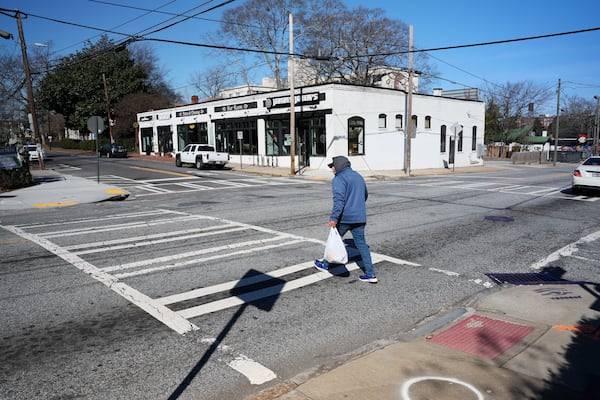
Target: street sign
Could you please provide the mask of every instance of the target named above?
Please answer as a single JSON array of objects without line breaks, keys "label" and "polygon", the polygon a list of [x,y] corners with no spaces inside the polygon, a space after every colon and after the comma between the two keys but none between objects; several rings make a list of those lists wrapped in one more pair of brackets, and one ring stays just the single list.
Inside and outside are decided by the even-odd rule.
[{"label": "street sign", "polygon": [[452,131],[453,136],[457,136],[462,130],[463,129],[461,125],[457,122],[455,122],[450,128],[451,133]]},{"label": "street sign", "polygon": [[104,122],[102,118],[98,116],[93,116],[88,119],[87,123],[87,127],[95,136],[100,133],[104,130]]}]

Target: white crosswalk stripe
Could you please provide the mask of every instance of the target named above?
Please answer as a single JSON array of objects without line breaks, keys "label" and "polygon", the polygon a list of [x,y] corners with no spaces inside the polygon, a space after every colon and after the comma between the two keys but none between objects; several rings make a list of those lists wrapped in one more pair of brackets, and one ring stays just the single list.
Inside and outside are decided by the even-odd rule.
[{"label": "white crosswalk stripe", "polygon": [[507,193],[543,197],[553,197],[578,201],[593,202],[600,200],[600,197],[576,196],[564,192],[564,188],[558,187],[551,187],[530,185],[508,184],[504,181],[489,181],[491,180],[472,182],[473,181],[447,180],[443,178],[434,178],[404,183],[410,185],[428,187],[440,187],[481,191]]}]

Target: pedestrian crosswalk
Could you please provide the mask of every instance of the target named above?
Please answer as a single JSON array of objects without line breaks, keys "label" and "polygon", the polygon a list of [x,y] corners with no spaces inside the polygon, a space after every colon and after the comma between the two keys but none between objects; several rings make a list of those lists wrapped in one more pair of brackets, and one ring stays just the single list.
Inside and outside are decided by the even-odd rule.
[{"label": "pedestrian crosswalk", "polygon": [[[86,273],[180,334],[197,329],[194,319],[205,315],[306,287],[345,272],[349,272],[359,268],[355,261],[327,272],[314,270],[312,259],[323,251],[324,241],[274,230],[260,226],[213,217],[165,209],[148,210],[56,222],[3,226],[8,230],[39,245]],[[418,265],[407,261],[372,253],[373,263],[388,262],[403,265]],[[193,286],[191,276],[201,277],[202,287]],[[276,251],[281,251],[279,259],[273,255]],[[171,285],[162,285],[168,277]],[[237,264],[229,260],[243,260]],[[272,263],[264,262],[269,259],[275,259]]]},{"label": "pedestrian crosswalk", "polygon": [[600,197],[594,196],[572,195],[568,187],[515,184],[504,180],[489,180],[489,179],[478,181],[439,178],[431,178],[402,182],[408,185],[426,187],[461,189],[476,191],[495,192],[533,196],[540,197],[549,197],[580,201],[591,202],[599,201]]},{"label": "pedestrian crosswalk", "polygon": [[[204,172],[202,178],[192,174],[186,177],[174,177],[158,179],[136,180],[116,175],[100,175],[100,182],[106,184],[117,186],[122,188],[130,193],[132,197],[143,197],[168,194],[181,193],[189,193],[210,190],[222,190],[243,188],[265,186],[276,186],[306,184],[323,184],[320,182],[309,180],[292,180],[288,178],[269,177],[268,179],[252,178],[253,177],[213,178],[209,172],[209,176]],[[90,179],[96,179],[96,177],[87,177]]]}]

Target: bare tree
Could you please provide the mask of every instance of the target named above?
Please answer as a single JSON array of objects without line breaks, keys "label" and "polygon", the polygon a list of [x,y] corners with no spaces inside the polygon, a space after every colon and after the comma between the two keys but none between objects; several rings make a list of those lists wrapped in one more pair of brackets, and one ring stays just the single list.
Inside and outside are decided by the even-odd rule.
[{"label": "bare tree", "polygon": [[382,67],[399,67],[406,66],[408,43],[408,27],[403,22],[386,18],[383,10],[360,7],[353,10],[344,9],[324,14],[316,14],[311,19],[311,23],[306,25],[302,38],[305,53],[317,55],[319,59],[327,59],[320,66],[313,63],[318,70],[322,81],[328,81],[333,79],[344,82],[368,85],[373,84],[376,79],[375,71]]},{"label": "bare tree", "polygon": [[[303,82],[318,83],[336,81],[358,84],[373,85],[378,78],[378,69],[393,67],[397,69],[406,68],[408,45],[408,26],[401,21],[387,18],[384,10],[363,8],[349,9],[339,0],[250,0],[226,13],[219,35],[227,39],[230,46],[256,50],[255,56],[261,58],[271,70],[279,88],[284,87],[289,48],[289,24],[288,13],[292,12],[294,16],[294,53],[297,59],[304,58],[301,62],[303,71],[296,71],[297,75],[303,73]],[[433,72],[425,54],[417,54],[415,65],[419,70]]]},{"label": "bare tree", "polygon": [[596,110],[596,101],[593,99],[586,99],[577,95],[565,96],[563,102],[560,119],[560,126],[561,136],[566,137],[577,137],[578,134],[585,134],[589,136],[593,136],[594,119]]},{"label": "bare tree", "polygon": [[503,85],[487,89],[487,94],[486,102],[492,102],[498,106],[499,124],[502,130],[520,127],[520,120],[528,109],[530,103],[537,104],[542,104],[548,101],[554,95],[552,88],[529,81],[522,81],[518,82],[508,82]]},{"label": "bare tree", "polygon": [[289,46],[288,34],[289,28],[289,12],[300,14],[305,5],[305,0],[248,0],[241,5],[230,10],[224,16],[224,21],[220,29],[220,36],[228,41],[231,46],[256,50],[258,55],[267,65],[274,75],[277,87],[281,88],[285,86],[286,65]]},{"label": "bare tree", "polygon": [[210,99],[219,98],[222,90],[230,86],[234,83],[233,75],[227,71],[227,66],[216,66],[197,73],[190,79],[192,84],[205,98]]}]

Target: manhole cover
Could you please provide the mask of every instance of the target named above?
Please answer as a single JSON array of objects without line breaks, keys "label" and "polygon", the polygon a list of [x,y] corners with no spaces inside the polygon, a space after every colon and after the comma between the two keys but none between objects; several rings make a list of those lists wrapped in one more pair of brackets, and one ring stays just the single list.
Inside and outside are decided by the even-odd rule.
[{"label": "manhole cover", "polygon": [[485,219],[488,220],[498,222],[512,222],[515,220],[511,217],[501,216],[485,216]]}]

